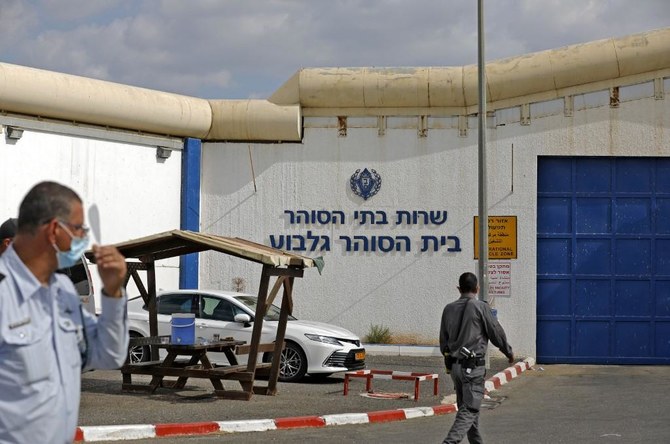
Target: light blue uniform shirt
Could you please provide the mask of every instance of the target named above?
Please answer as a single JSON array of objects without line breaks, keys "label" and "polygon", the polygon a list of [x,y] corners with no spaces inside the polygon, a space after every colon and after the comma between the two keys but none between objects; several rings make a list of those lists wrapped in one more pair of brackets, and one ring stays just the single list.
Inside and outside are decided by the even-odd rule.
[{"label": "light blue uniform shirt", "polygon": [[81,308],[79,297],[67,275],[55,274],[50,277],[48,286],[42,286],[10,246],[0,258],[0,443],[72,443],[76,431],[80,398],[82,349],[86,358],[85,368],[114,369],[122,366],[127,355],[128,337],[126,314],[126,298],[102,297],[102,314],[97,318]]}]

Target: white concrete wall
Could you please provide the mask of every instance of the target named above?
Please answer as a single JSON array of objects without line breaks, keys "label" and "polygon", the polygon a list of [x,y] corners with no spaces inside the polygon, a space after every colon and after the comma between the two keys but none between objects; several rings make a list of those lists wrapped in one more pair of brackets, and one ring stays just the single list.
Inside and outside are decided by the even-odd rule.
[{"label": "white concrete wall", "polygon": [[[346,137],[338,136],[337,117],[329,118],[305,118],[304,144],[270,144],[206,143],[203,149],[202,232],[243,237],[270,245],[269,235],[314,233],[331,237],[331,252],[305,251],[306,256],[324,255],[326,266],[321,277],[316,270],[307,270],[304,279],[295,281],[295,316],[339,324],[364,337],[371,325],[384,324],[401,342],[436,343],[442,306],[458,297],[455,286],[460,272],[475,271],[473,236],[473,217],[477,212],[477,130],[471,127],[466,137],[459,137],[454,118],[430,118],[427,138],[417,137],[416,118],[389,118],[385,135],[379,137],[375,118],[350,118]],[[562,105],[559,112],[545,112],[552,104],[531,109],[549,116],[531,119],[529,127],[518,124],[519,109],[499,113],[497,128],[488,129],[489,215],[517,215],[518,229],[518,259],[512,261],[512,293],[510,298],[497,298],[494,303],[511,342],[519,355],[534,355],[536,324],[536,168],[538,155],[664,156],[670,154],[670,101],[647,98],[622,103],[618,109],[598,105],[581,106],[578,99],[573,117],[564,117]],[[257,292],[261,267],[209,253],[201,255],[201,288],[231,289],[233,277],[243,277],[247,283],[246,292]],[[346,252],[338,236],[408,235],[412,242],[411,252]],[[349,179],[356,169],[374,168],[384,180],[379,194],[366,201],[350,192]],[[342,210],[347,217],[343,225],[291,224],[284,210]],[[395,225],[395,210],[448,210],[448,221],[443,226]],[[420,252],[422,235],[451,235],[460,237],[461,252]],[[352,219],[355,210],[385,211],[389,217],[389,225],[361,225]],[[254,191],[249,152],[251,148],[257,190]]]},{"label": "white concrete wall", "polygon": [[[39,181],[52,180],[69,186],[79,193],[87,210],[95,203],[99,210],[101,239],[103,243],[115,243],[163,231],[179,228],[180,214],[181,152],[173,151],[169,160],[157,161],[155,147],[134,145],[25,130],[21,140],[11,141],[0,135],[0,191],[0,219],[5,220],[9,217],[17,217],[19,204],[29,189]],[[157,283],[159,287],[169,289],[178,288],[179,275],[177,258],[157,262]],[[93,266],[94,283],[97,294],[101,287]],[[131,282],[129,294],[139,294]]]}]

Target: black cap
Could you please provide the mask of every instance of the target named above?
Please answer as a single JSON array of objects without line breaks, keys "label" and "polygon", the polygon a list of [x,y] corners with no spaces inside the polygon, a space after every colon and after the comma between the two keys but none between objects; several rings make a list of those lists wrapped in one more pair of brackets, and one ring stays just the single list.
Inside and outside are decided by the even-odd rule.
[{"label": "black cap", "polygon": [[10,218],[3,222],[0,226],[0,240],[8,238],[14,238],[18,229],[18,219],[14,218]]}]

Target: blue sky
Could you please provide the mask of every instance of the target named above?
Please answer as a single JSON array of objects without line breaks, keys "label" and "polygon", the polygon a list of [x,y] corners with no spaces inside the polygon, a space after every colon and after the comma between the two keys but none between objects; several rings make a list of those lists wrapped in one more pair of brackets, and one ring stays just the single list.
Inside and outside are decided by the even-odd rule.
[{"label": "blue sky", "polygon": [[[373,66],[457,66],[477,63],[477,0],[98,0],[1,0],[0,5],[0,61],[205,98],[266,98],[302,67]],[[485,0],[486,22],[486,59],[491,60],[605,38],[622,36],[670,26],[670,0]]]}]

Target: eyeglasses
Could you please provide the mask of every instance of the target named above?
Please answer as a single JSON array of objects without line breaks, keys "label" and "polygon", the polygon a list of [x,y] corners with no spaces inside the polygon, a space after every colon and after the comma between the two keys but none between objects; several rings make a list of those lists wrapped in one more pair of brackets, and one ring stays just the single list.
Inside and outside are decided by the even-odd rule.
[{"label": "eyeglasses", "polygon": [[[84,224],[80,224],[76,225],[59,219],[58,222],[62,226],[66,226],[71,228],[75,231],[83,233],[83,237],[87,236],[90,230],[90,228]],[[75,237],[72,233],[68,233],[73,237]],[[66,229],[66,231],[70,231],[67,228]]]}]

